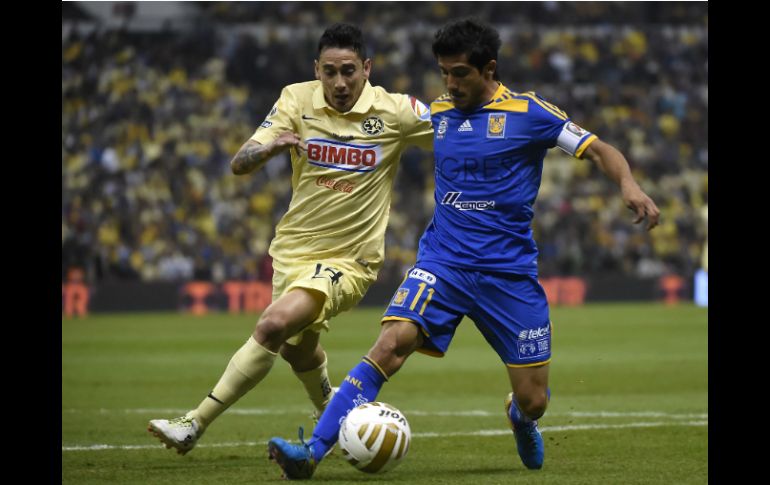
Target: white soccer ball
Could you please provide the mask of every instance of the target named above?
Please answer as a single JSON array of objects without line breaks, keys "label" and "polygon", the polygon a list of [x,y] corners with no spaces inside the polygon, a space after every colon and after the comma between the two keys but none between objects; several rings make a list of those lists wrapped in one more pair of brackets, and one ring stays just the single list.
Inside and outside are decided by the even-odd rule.
[{"label": "white soccer ball", "polygon": [[353,409],[342,422],[339,433],[339,444],[345,459],[359,470],[370,473],[381,473],[393,468],[403,460],[409,448],[411,436],[411,430],[404,414],[394,407],[386,403],[380,402],[368,402]]}]

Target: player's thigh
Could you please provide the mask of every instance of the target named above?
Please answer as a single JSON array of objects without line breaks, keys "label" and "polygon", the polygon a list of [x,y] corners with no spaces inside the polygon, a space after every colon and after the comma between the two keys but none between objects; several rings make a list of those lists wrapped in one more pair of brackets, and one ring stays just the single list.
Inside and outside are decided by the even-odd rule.
[{"label": "player's thigh", "polygon": [[285,293],[267,307],[261,316],[260,320],[272,320],[280,322],[289,328],[296,327],[302,327],[314,321],[322,310],[325,303],[326,297],[323,293],[313,289],[299,287],[295,287]]},{"label": "player's thigh", "polygon": [[548,304],[545,293],[535,277],[528,276],[482,273],[479,279],[479,291],[477,301],[470,315],[485,338],[498,354],[503,362],[510,368],[523,368],[541,366],[549,362],[551,357],[551,327]]},{"label": "player's thigh", "polygon": [[[300,332],[310,331],[317,332],[329,329],[329,320],[341,312],[354,307],[363,297],[371,283],[376,279],[376,275],[357,263],[340,260],[321,260],[316,262],[284,263],[274,263],[274,298],[280,299],[291,294],[295,289],[301,289],[321,295],[322,306],[317,313]],[[288,342],[292,345],[298,345],[302,338],[301,334],[293,336]]]},{"label": "player's thigh", "polygon": [[422,345],[418,350],[429,355],[440,356],[446,352],[458,326],[464,316],[472,306],[474,301],[472,276],[466,272],[432,263],[419,262],[408,270],[402,283],[396,291],[383,317],[383,322],[402,320],[411,321],[418,325],[424,337]]}]

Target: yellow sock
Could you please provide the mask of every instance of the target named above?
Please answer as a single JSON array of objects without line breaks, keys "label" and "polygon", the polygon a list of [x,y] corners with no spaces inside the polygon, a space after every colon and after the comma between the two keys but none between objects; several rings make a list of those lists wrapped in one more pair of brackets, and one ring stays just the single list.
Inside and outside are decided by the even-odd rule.
[{"label": "yellow sock", "polygon": [[222,376],[212,391],[200,404],[198,408],[188,413],[197,420],[200,426],[204,429],[215,419],[231,405],[260,382],[267,374],[272,367],[277,354],[266,349],[250,336],[244,345],[235,352]]},{"label": "yellow sock", "polygon": [[295,374],[303,384],[307,392],[310,399],[315,407],[319,412],[323,411],[330,398],[332,390],[327,371],[327,361],[326,355],[324,352],[324,361],[320,366],[312,370],[300,372],[294,371]]}]

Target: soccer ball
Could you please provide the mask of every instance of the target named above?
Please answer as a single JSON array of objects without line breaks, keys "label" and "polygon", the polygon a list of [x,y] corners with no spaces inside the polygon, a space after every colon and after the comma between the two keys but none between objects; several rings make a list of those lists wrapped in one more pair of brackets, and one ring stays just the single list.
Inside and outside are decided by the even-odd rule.
[{"label": "soccer ball", "polygon": [[380,402],[369,402],[352,409],[341,425],[339,433],[339,444],[345,459],[359,470],[370,473],[381,473],[393,468],[401,462],[407,454],[411,437],[411,431],[405,416],[396,408],[386,403]]}]

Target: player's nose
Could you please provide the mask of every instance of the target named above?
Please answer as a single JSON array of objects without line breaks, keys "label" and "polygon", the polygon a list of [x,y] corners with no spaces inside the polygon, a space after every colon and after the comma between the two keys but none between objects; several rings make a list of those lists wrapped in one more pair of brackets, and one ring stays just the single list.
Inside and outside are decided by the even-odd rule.
[{"label": "player's nose", "polygon": [[451,91],[456,91],[458,86],[456,79],[450,74],[446,76],[446,84],[447,88]]}]

